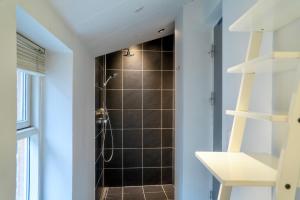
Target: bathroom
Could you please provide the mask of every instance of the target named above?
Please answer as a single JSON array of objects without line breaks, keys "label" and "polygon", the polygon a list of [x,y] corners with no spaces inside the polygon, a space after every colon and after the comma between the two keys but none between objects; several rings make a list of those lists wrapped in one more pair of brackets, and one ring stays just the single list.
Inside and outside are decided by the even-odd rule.
[{"label": "bathroom", "polygon": [[96,57],[95,62],[95,121],[96,125],[95,138],[95,149],[96,199],[174,199],[174,155],[175,145],[174,141],[175,135],[174,127],[175,111],[175,98],[174,35],[172,34],[161,38],[128,47],[124,49]]}]

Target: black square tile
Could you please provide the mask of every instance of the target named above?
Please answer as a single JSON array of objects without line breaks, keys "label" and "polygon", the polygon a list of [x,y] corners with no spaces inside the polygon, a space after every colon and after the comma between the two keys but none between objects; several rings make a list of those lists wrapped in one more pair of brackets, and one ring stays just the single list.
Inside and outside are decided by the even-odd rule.
[{"label": "black square tile", "polygon": [[123,134],[124,136],[123,140],[124,144],[123,148],[142,148],[142,131],[141,129],[139,130],[124,130]]},{"label": "black square tile", "polygon": [[95,110],[98,110],[101,106],[101,97],[100,88],[99,90],[96,86],[95,91]]},{"label": "black square tile", "polygon": [[95,160],[99,158],[101,150],[101,136],[99,135],[95,140]]},{"label": "black square tile", "polygon": [[142,107],[142,90],[124,90],[123,93],[123,109],[141,109]]},{"label": "black square tile", "polygon": [[161,193],[145,193],[146,200],[167,200],[167,198],[164,192],[159,192]]},{"label": "black square tile", "polygon": [[161,51],[162,42],[160,37],[159,39],[157,39],[150,41],[144,43],[143,46],[143,50],[148,50],[157,51]]},{"label": "black square tile", "polygon": [[143,69],[146,70],[161,70],[161,64],[162,66],[161,60],[162,62],[162,56],[161,52],[157,52],[145,51],[143,53]]},{"label": "black square tile", "polygon": [[112,128],[113,129],[122,129],[122,110],[108,110],[109,115]]},{"label": "black square tile", "polygon": [[167,148],[169,149],[162,149],[162,166],[165,167],[169,167],[173,165],[173,149],[171,148]]},{"label": "black square tile", "polygon": [[163,84],[162,88],[165,89],[174,89],[174,72],[172,71],[163,71]]},{"label": "black square tile", "polygon": [[142,128],[142,111],[140,110],[124,110],[123,114],[124,120],[124,127],[125,129]]},{"label": "black square tile", "polygon": [[147,193],[159,192],[163,192],[163,189],[161,185],[148,185],[144,186],[144,192]]},{"label": "black square tile", "polygon": [[107,187],[121,187],[122,185],[122,169],[104,169],[104,185]]},{"label": "black square tile", "polygon": [[123,69],[126,70],[142,70],[142,51],[133,51],[132,49],[131,54],[133,54],[133,56],[123,56]]},{"label": "black square tile", "polygon": [[173,147],[173,130],[171,129],[162,129],[162,146],[165,147]]},{"label": "black square tile", "polygon": [[165,70],[174,70],[174,56],[173,52],[163,52],[163,64],[162,69]]},{"label": "black square tile", "polygon": [[143,127],[146,128],[161,128],[161,110],[144,110],[143,115]]},{"label": "black square tile", "polygon": [[161,165],[161,149],[144,149],[143,152],[143,167],[160,167]]},{"label": "black square tile", "polygon": [[[127,186],[133,186],[142,185],[142,169],[140,168],[138,169],[124,169],[124,185]],[[143,192],[142,187],[125,187],[124,190],[124,194],[141,194],[142,196]]]},{"label": "black square tile", "polygon": [[174,51],[174,35],[171,35],[167,36],[163,38],[162,39],[163,47],[163,51]]},{"label": "black square tile", "polygon": [[122,69],[122,51],[116,51],[118,52],[114,52],[106,55],[106,68],[109,69]]},{"label": "black square tile", "polygon": [[108,148],[112,148],[112,139],[110,130],[111,131],[112,131],[113,136],[113,140],[114,148],[121,148],[123,147],[122,142],[122,131],[120,130],[113,130],[107,129],[106,131],[105,142],[105,146],[106,150]]},{"label": "black square tile", "polygon": [[144,80],[143,87],[145,89],[161,89],[161,72],[159,71],[144,71],[143,74],[143,82]]},{"label": "black square tile", "polygon": [[143,171],[143,184],[146,185],[152,185],[161,184],[161,168],[144,168]]},{"label": "black square tile", "polygon": [[142,167],[142,149],[124,149],[123,152],[124,155],[123,166],[125,168]]},{"label": "black square tile", "polygon": [[95,84],[98,86],[102,85],[103,81],[104,67],[104,62],[103,64],[104,57],[102,56],[103,57],[99,57],[95,59]]},{"label": "black square tile", "polygon": [[107,90],[106,95],[106,104],[108,109],[122,109],[122,90]]},{"label": "black square tile", "polygon": [[162,168],[162,184],[173,184],[173,168]]},{"label": "black square tile", "polygon": [[[120,70],[107,70],[106,73],[106,80],[108,80],[110,76],[116,75],[115,77],[110,79],[106,86],[107,89],[122,89],[122,71]],[[101,85],[103,88],[103,83]]]},{"label": "black square tile", "polygon": [[95,165],[95,186],[97,184],[100,178],[101,173],[100,166],[101,165],[103,164],[99,162],[101,161],[99,160],[98,159]]},{"label": "black square tile", "polygon": [[162,109],[172,109],[174,108],[173,104],[174,106],[174,95],[173,97],[174,92],[172,91],[168,91],[164,90],[163,92],[162,90]]},{"label": "black square tile", "polygon": [[[118,149],[114,149],[112,160],[109,162],[105,162],[104,165],[105,168],[122,168],[122,150]],[[112,150],[111,149],[107,150],[107,148],[104,152],[105,158],[107,160],[108,160],[112,154]]]},{"label": "black square tile", "polygon": [[159,90],[146,90],[144,91],[143,92],[143,108],[146,109],[161,109],[161,91]]},{"label": "black square tile", "polygon": [[142,89],[142,72],[140,71],[124,71],[123,74],[123,88],[126,89]]},{"label": "black square tile", "polygon": [[146,148],[157,148],[161,147],[161,129],[144,129],[143,136],[143,147]]},{"label": "black square tile", "polygon": [[171,110],[163,110],[162,113],[162,127],[165,128],[173,128],[173,112],[175,111]]}]

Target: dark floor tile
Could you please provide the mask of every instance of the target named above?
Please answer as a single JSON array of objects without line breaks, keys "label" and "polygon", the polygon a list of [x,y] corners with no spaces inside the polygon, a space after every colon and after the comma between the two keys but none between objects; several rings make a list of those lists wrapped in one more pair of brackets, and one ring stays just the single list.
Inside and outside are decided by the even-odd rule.
[{"label": "dark floor tile", "polygon": [[146,193],[159,192],[163,192],[163,189],[161,185],[147,185],[149,186],[144,186],[144,192]]},{"label": "dark floor tile", "polygon": [[174,185],[172,184],[165,184],[167,185],[163,185],[163,187],[164,191],[169,192],[174,192]]},{"label": "dark floor tile", "polygon": [[122,109],[122,90],[107,90],[106,95],[106,101],[107,109]]},{"label": "dark floor tile", "polygon": [[[110,80],[107,84],[106,87],[108,89],[122,89],[122,71],[120,70],[107,70],[106,73],[106,79],[107,81],[109,77],[115,75],[113,74],[117,74],[117,76],[111,79]],[[103,81],[101,85],[103,88]]]},{"label": "dark floor tile", "polygon": [[123,148],[142,148],[142,131],[141,129],[139,130],[124,130],[123,135],[123,144],[124,142]]},{"label": "dark floor tile", "polygon": [[161,147],[161,130],[159,129],[145,129],[143,132],[143,147],[146,148],[156,148]]},{"label": "dark floor tile", "polygon": [[122,67],[122,51],[116,51],[118,52],[114,52],[106,55],[106,65],[107,69],[121,69]]},{"label": "dark floor tile", "polygon": [[110,187],[108,190],[107,194],[110,195],[115,195],[122,194],[122,189],[124,188],[120,187]]},{"label": "dark floor tile", "polygon": [[144,81],[143,85],[144,89],[161,89],[161,72],[159,71],[144,71],[143,74],[143,81]]},{"label": "dark floor tile", "polygon": [[143,167],[161,167],[161,149],[144,149],[143,152]]},{"label": "dark floor tile", "polygon": [[143,53],[143,70],[161,70],[162,59],[162,55],[161,52],[157,52],[145,51]]},{"label": "dark floor tile", "polygon": [[123,93],[123,109],[141,109],[142,107],[142,90],[124,90]]},{"label": "dark floor tile", "polygon": [[162,113],[162,127],[165,128],[173,128],[173,117],[174,111],[172,110],[163,110]]},{"label": "dark floor tile", "polygon": [[146,200],[167,200],[167,198],[164,192],[159,192],[161,193],[145,193]]},{"label": "dark floor tile", "polygon": [[142,87],[142,72],[140,71],[124,71],[123,74],[123,88],[126,89],[141,89]]},{"label": "dark floor tile", "polygon": [[122,169],[104,169],[104,185],[107,187],[121,187],[122,185]]},{"label": "dark floor tile", "polygon": [[143,184],[146,185],[154,185],[161,184],[161,168],[144,168],[143,171]]},{"label": "dark floor tile", "polygon": [[123,152],[124,156],[123,165],[124,168],[141,167],[142,167],[142,149],[124,149]]},{"label": "dark floor tile", "polygon": [[162,168],[162,184],[173,184],[174,180],[173,182],[173,168]]},{"label": "dark floor tile", "polygon": [[150,50],[157,51],[161,51],[162,41],[160,37],[159,39],[157,39],[150,41],[144,43],[143,46],[143,50]]},{"label": "dark floor tile", "polygon": [[123,190],[124,193],[143,193],[143,186],[127,186],[129,187],[124,187]]},{"label": "dark floor tile", "polygon": [[165,89],[174,89],[174,72],[172,71],[163,71],[163,79],[162,88]]},{"label": "dark floor tile", "polygon": [[[131,186],[142,185],[142,169],[140,168],[138,169],[124,169],[124,185],[127,186]],[[124,193],[131,194],[142,194],[143,192],[142,187],[124,187]]]},{"label": "dark floor tile", "polygon": [[161,109],[161,91],[159,90],[144,90],[143,93],[143,108],[146,109]]},{"label": "dark floor tile", "polygon": [[144,110],[143,115],[143,127],[146,128],[161,128],[161,110]]},{"label": "dark floor tile", "polygon": [[123,199],[124,200],[145,200],[144,195],[145,194],[141,194],[140,193],[136,194],[124,194]]},{"label": "dark floor tile", "polygon": [[163,38],[162,39],[162,43],[163,51],[173,51],[174,49],[174,36],[173,34],[168,36],[167,36]]},{"label": "dark floor tile", "polygon": [[[122,150],[118,149],[114,149],[113,152],[113,156],[111,161],[109,162],[105,162],[104,165],[105,168],[122,168]],[[111,148],[110,150],[106,150],[103,152],[105,152],[104,156],[105,154],[105,159],[107,160],[111,157],[112,153],[112,152]]]},{"label": "dark floor tile", "polygon": [[142,128],[142,111],[140,110],[124,110],[123,113],[123,126],[125,129]]},{"label": "dark floor tile", "polygon": [[174,92],[172,91],[162,91],[162,109],[174,109],[174,95],[173,97]]},{"label": "dark floor tile", "polygon": [[173,52],[163,52],[163,62],[162,69],[165,70],[174,70],[174,56]]},{"label": "dark floor tile", "polygon": [[122,110],[108,110],[109,115],[112,128],[113,129],[122,129]]},{"label": "dark floor tile", "polygon": [[130,53],[134,56],[123,56],[123,69],[126,70],[142,70],[142,51],[137,51],[131,50]]},{"label": "dark floor tile", "polygon": [[173,129],[162,129],[162,147],[173,147]]}]

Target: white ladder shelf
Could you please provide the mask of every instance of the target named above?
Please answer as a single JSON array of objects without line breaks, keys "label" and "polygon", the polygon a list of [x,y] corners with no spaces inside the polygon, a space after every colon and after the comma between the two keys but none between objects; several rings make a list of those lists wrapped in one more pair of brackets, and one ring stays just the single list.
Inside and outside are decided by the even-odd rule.
[{"label": "white ladder shelf", "polygon": [[[300,161],[298,153],[300,150],[300,85],[291,100],[290,109],[288,115],[279,115],[259,113],[249,111],[249,104],[251,92],[254,80],[257,73],[271,73],[294,69],[300,67],[300,52],[274,52],[271,54],[263,57],[259,57],[263,33],[265,31],[274,31],[286,25],[300,17],[300,0],[258,0],[256,4],[230,27],[230,31],[251,32],[248,49],[245,62],[227,69],[229,73],[242,73],[242,77],[240,89],[235,111],[226,111],[226,114],[234,116],[234,119],[229,144],[227,152],[196,152],[195,155],[201,162],[221,183],[218,200],[230,200],[231,192],[233,186],[268,186],[276,188],[276,200],[294,200],[297,187],[300,187],[299,179],[300,175]],[[283,148],[279,159],[270,155],[263,154],[253,155],[249,155],[240,151],[246,124],[248,118],[259,120],[267,120],[273,122],[288,123],[289,128],[286,142]]]}]

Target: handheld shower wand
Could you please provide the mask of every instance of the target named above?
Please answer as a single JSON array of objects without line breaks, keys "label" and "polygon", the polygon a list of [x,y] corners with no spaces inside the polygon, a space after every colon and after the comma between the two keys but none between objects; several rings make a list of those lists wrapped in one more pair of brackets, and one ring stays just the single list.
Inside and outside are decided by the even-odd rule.
[{"label": "handheld shower wand", "polygon": [[117,73],[112,74],[114,75],[109,76],[109,78],[104,82],[103,86],[106,87],[109,81],[112,79],[116,78],[118,75]]}]

